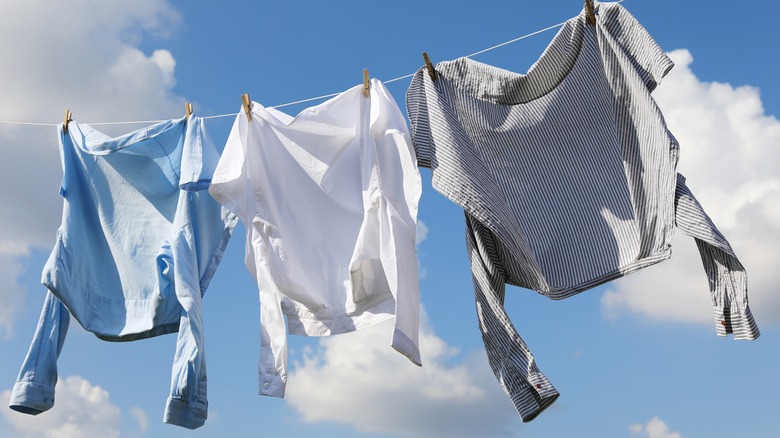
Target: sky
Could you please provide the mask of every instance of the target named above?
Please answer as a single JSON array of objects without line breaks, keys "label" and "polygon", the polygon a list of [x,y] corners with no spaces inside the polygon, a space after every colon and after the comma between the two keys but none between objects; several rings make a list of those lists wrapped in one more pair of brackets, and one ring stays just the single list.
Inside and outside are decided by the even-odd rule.
[{"label": "sky", "polygon": [[[747,268],[751,308],[763,335],[755,342],[716,337],[707,281],[693,240],[677,231],[671,260],[562,301],[551,301],[529,290],[508,287],[506,308],[541,368],[562,396],[531,423],[522,423],[488,367],[476,319],[461,210],[431,188],[430,171],[423,168],[417,247],[423,315],[420,343],[424,367],[415,367],[389,347],[391,325],[386,323],[356,333],[326,338],[289,337],[291,370],[285,399],[258,397],[259,306],[256,282],[243,266],[244,228],[239,225],[204,300],[209,386],[209,420],[195,431],[161,423],[175,344],[173,334],[126,344],[104,342],[72,323],[60,360],[56,405],[35,418],[0,407],[0,437],[316,436],[323,437],[531,437],[576,436],[667,438],[776,436],[780,361],[780,268],[780,87],[777,83],[780,4],[773,0],[741,2],[625,0],[624,4],[677,64],[653,94],[681,146],[679,171]],[[197,116],[237,113],[243,92],[267,107],[343,91],[361,82],[363,67],[382,81],[410,74],[423,64],[421,52],[426,50],[434,62],[453,59],[561,22],[579,13],[582,1],[528,2],[485,0],[478,2],[452,1],[334,2],[173,1],[5,0],[0,25],[0,121],[59,123],[67,107],[79,123],[181,118],[185,102],[192,102]],[[61,174],[55,127],[0,125],[0,309],[0,401],[6,403],[35,328],[45,293],[39,275],[52,247],[63,207],[58,192]],[[554,36],[554,29],[478,56],[474,59],[523,74]],[[233,117],[206,121],[215,143],[225,142]],[[408,78],[386,85],[403,110]],[[145,125],[101,126],[102,131],[117,135]],[[283,108],[293,115],[314,102]]]}]

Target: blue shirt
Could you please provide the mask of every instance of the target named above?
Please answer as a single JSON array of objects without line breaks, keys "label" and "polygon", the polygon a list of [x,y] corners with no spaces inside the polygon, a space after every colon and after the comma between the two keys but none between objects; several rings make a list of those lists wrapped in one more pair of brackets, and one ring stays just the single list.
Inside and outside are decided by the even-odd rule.
[{"label": "blue shirt", "polygon": [[63,222],[57,233],[57,241],[42,274],[42,282],[49,290],[33,342],[13,390],[10,407],[18,411],[35,415],[52,407],[57,376],[56,362],[72,315],[85,329],[107,341],[125,341],[141,339],[179,331],[174,359],[171,394],[166,405],[164,421],[189,428],[196,428],[204,424],[207,415],[205,359],[201,299],[217,267],[236,221],[235,216],[224,209],[206,192],[220,153],[205,132],[201,118],[192,117],[159,123],[116,138],[109,137],[88,125],[71,123],[67,133],[59,126],[60,148],[64,175],[60,189],[64,202]]}]

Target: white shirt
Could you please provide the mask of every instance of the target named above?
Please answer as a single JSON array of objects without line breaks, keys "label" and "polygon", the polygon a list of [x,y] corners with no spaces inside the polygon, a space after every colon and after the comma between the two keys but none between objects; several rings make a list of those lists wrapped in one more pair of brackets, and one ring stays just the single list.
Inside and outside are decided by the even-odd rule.
[{"label": "white shirt", "polygon": [[421,191],[421,181],[405,118],[382,82],[372,79],[370,97],[364,96],[361,84],[321,104],[304,110],[296,118],[253,102],[250,122],[242,110],[237,117],[208,191],[222,204],[237,214],[246,226],[246,265],[259,284],[261,308],[260,394],[283,397],[286,381],[286,342],[283,314],[291,334],[321,336],[351,332],[396,316],[391,345],[417,365],[421,364],[418,344],[419,294],[415,242],[417,206]]}]

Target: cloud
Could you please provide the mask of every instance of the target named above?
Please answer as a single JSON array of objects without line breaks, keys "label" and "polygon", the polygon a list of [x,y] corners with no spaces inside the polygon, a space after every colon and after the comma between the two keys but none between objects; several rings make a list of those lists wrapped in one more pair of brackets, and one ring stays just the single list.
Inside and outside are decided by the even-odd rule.
[{"label": "cloud", "polygon": [[316,349],[304,349],[301,359],[293,361],[295,366],[289,377],[286,401],[295,408],[306,422],[336,422],[349,425],[362,433],[383,433],[401,436],[510,436],[520,421],[514,409],[495,381],[483,353],[465,359],[458,351],[436,335],[427,324],[423,324],[420,339],[423,367],[417,367],[390,347],[391,323],[387,322],[354,333],[322,339]]},{"label": "cloud", "polygon": [[134,418],[138,424],[140,430],[144,433],[148,432],[149,425],[149,421],[147,416],[144,410],[138,407],[134,407],[129,411]]},{"label": "cloud", "polygon": [[[108,392],[96,386],[79,376],[74,375],[59,381],[56,387],[57,402],[52,409],[36,416],[32,416],[15,412],[8,409],[0,410],[5,418],[7,427],[11,436],[22,438],[77,438],[92,437],[111,438],[120,436],[121,411],[118,407],[111,403]],[[10,397],[10,391],[4,391],[1,398],[7,401]]]},{"label": "cloud", "polygon": [[665,422],[658,417],[654,417],[644,425],[640,424],[634,424],[629,427],[632,436],[638,436],[644,438],[682,438],[682,435],[678,432],[670,432]]},{"label": "cloud", "polygon": [[14,333],[14,323],[20,312],[24,307],[25,288],[18,284],[17,279],[22,271],[22,266],[19,257],[25,255],[25,252],[10,251],[6,252],[0,247],[0,288],[0,339],[10,338]]},{"label": "cloud", "polygon": [[421,244],[422,242],[426,240],[429,232],[429,228],[427,226],[422,220],[418,219],[416,226],[416,241],[417,245]]},{"label": "cloud", "polygon": [[[694,57],[686,50],[677,50],[669,53],[676,65],[654,94],[671,130],[681,145],[679,171],[686,176],[688,185],[720,230],[728,239],[748,272],[750,305],[759,326],[780,323],[780,295],[773,292],[780,279],[780,271],[776,267],[780,261],[776,249],[780,244],[780,160],[780,120],[764,112],[759,90],[753,87],[701,81],[690,68]],[[649,320],[714,324],[707,280],[693,239],[676,230],[672,259],[612,283],[602,299],[602,311],[607,318],[614,318],[627,313],[639,315]]]},{"label": "cloud", "polygon": [[[164,0],[141,0],[132,2],[76,0],[66,2],[50,2],[43,0],[10,0],[3,3],[3,12],[0,16],[0,51],[3,55],[3,67],[0,71],[0,82],[7,85],[0,96],[0,120],[54,123],[61,121],[66,107],[72,110],[76,121],[148,120],[178,116],[182,111],[183,99],[173,95],[175,60],[169,50],[155,50],[149,56],[139,49],[140,42],[149,36],[166,37],[176,30],[181,16]],[[0,125],[0,185],[10,189],[0,192],[0,243],[0,308],[0,337],[9,335],[20,312],[16,311],[24,300],[24,289],[18,285],[19,261],[32,247],[47,250],[52,247],[61,215],[62,203],[58,190],[62,174],[55,129],[50,127]],[[107,133],[116,134],[141,127],[130,125],[102,129]]]}]

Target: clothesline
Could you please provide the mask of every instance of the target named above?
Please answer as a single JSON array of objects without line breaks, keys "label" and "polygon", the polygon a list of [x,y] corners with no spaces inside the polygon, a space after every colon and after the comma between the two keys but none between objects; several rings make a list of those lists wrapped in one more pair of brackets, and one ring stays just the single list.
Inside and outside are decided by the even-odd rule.
[{"label": "clothesline", "polygon": [[[513,39],[492,46],[464,56],[466,58],[470,58],[522,40],[560,27],[564,25],[564,21]],[[339,95],[342,92],[337,92],[324,95],[281,104],[269,107],[270,108],[278,108],[314,101],[325,99]],[[161,120],[150,120],[128,121],[107,122],[89,123],[93,126],[117,125],[128,124],[159,123],[168,119]],[[17,125],[44,126],[55,127],[59,124],[28,122],[0,121],[0,124]],[[202,116],[203,119],[212,119],[237,116],[237,112],[207,116]],[[382,81],[386,84],[413,77],[415,73],[405,75],[384,81]],[[615,3],[621,3],[626,0],[616,0]]]}]

